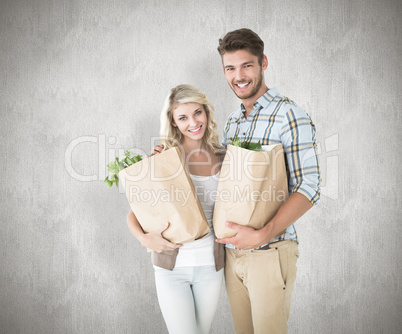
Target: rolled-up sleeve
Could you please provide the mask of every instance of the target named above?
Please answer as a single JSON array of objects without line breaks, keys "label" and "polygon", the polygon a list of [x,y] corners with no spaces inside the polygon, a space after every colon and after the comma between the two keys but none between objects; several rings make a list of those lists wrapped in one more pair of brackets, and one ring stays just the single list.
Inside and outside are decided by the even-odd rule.
[{"label": "rolled-up sleeve", "polygon": [[289,170],[289,192],[297,192],[305,195],[312,204],[318,204],[320,197],[320,184],[321,180],[316,147],[315,130],[314,124],[308,114],[301,108],[294,106],[286,112],[283,119],[280,136],[284,148]]}]

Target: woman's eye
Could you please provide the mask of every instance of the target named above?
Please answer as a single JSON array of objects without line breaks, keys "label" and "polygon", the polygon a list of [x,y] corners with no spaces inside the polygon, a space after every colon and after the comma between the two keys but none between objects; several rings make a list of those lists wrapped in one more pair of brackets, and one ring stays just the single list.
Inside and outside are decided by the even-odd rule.
[{"label": "woman's eye", "polygon": [[197,115],[201,114],[201,111],[199,110],[200,111],[196,111],[195,115]]},{"label": "woman's eye", "polygon": [[185,117],[182,117],[178,119],[181,121],[185,120]]}]

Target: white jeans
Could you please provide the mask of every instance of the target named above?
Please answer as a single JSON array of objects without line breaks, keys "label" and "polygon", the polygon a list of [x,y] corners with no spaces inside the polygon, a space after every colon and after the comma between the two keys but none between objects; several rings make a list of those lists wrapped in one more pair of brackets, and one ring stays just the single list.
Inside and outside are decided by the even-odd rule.
[{"label": "white jeans", "polygon": [[172,272],[155,266],[155,276],[157,292],[160,307],[167,327],[170,334],[208,334],[211,326],[215,312],[217,308],[222,286],[224,269],[216,272],[214,266],[205,266],[183,267],[174,268]]}]

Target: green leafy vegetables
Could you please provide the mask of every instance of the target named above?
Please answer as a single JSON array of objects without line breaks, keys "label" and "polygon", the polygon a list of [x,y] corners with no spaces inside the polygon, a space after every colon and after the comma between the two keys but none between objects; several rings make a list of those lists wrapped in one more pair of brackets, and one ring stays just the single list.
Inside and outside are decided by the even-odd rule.
[{"label": "green leafy vegetables", "polygon": [[111,162],[107,165],[110,175],[106,177],[104,181],[108,187],[112,187],[114,183],[115,184],[117,188],[118,186],[119,179],[117,174],[122,170],[129,166],[133,165],[133,164],[142,160],[142,155],[131,156],[132,151],[124,151],[125,157],[119,161],[119,157],[116,157],[114,161]]},{"label": "green leafy vegetables", "polygon": [[250,150],[257,151],[261,151],[262,149],[262,147],[259,140],[258,143],[251,143],[246,141],[242,141],[242,143],[236,134],[235,138],[230,138],[231,142],[232,140],[232,145],[235,146]]}]

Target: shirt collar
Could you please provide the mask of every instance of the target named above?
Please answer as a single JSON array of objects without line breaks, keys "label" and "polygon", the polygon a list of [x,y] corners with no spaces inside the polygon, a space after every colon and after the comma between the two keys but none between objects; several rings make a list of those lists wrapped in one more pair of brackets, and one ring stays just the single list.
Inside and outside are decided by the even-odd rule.
[{"label": "shirt collar", "polygon": [[[275,98],[278,94],[279,94],[277,89],[275,88],[271,88],[257,100],[254,104],[254,109],[260,110],[259,109],[268,107],[268,106]],[[239,114],[239,116],[243,116],[246,111],[246,110],[243,104],[241,102],[241,108]]]},{"label": "shirt collar", "polygon": [[264,108],[266,108],[275,98],[278,94],[278,90],[275,88],[271,88],[256,101],[256,102]]}]

